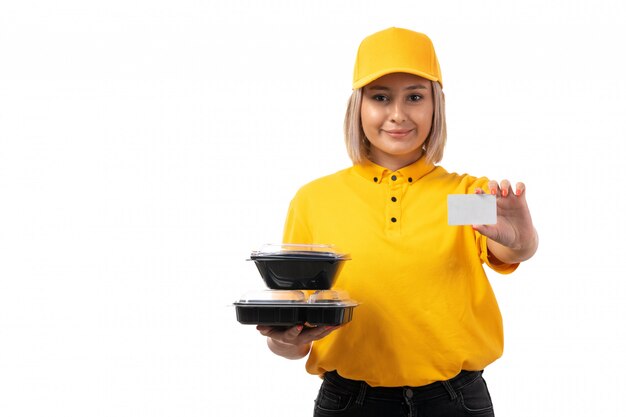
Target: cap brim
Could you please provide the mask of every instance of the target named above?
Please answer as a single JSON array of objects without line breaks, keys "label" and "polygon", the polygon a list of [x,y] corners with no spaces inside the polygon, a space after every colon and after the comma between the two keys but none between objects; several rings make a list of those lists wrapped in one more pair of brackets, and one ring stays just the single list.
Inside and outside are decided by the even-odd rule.
[{"label": "cap brim", "polygon": [[433,81],[437,81],[441,84],[443,83],[436,77],[430,74],[412,69],[408,68],[389,68],[369,75],[358,80],[354,82],[352,86],[353,90],[363,87],[381,77],[393,73],[406,73],[416,75],[429,80]]}]

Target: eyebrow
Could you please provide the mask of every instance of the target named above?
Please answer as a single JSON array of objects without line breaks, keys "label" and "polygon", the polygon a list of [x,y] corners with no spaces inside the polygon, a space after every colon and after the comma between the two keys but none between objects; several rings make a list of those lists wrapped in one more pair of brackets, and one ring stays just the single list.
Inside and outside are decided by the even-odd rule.
[{"label": "eyebrow", "polygon": [[[416,84],[418,85],[411,85],[404,88],[403,90],[416,90],[427,89],[426,85],[420,84]],[[390,91],[391,89],[387,87],[374,85],[375,86],[367,87],[367,88],[371,90],[375,90]]]}]

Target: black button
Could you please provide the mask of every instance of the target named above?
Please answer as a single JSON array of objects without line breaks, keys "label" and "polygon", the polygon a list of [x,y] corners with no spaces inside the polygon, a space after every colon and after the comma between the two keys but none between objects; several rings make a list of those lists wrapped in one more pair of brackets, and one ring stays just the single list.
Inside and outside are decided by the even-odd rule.
[{"label": "black button", "polygon": [[392,178],[391,179],[394,181],[398,180],[396,179],[398,178],[394,175],[390,177]]},{"label": "black button", "polygon": [[379,178],[375,177],[373,178],[374,182],[377,182],[379,180],[377,179]]},{"label": "black button", "polygon": [[408,182],[412,182],[413,180],[410,176],[408,179]]},{"label": "black button", "polygon": [[392,217],[391,220],[394,224],[397,220],[395,217]]},{"label": "black button", "polygon": [[394,202],[398,201],[397,200],[396,197],[391,197],[391,201]]}]

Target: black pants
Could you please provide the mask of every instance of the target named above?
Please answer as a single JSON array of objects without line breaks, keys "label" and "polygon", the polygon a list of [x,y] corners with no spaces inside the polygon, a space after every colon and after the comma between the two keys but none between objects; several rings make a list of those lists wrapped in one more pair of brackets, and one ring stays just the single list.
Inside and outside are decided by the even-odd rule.
[{"label": "black pants", "polygon": [[362,381],[356,381],[343,378],[333,371],[326,373],[315,404],[314,417],[327,417],[331,416],[352,417],[358,416],[369,417],[425,417],[494,416],[493,405],[481,371],[463,371],[455,377],[447,381],[437,382],[421,387],[372,387]]}]

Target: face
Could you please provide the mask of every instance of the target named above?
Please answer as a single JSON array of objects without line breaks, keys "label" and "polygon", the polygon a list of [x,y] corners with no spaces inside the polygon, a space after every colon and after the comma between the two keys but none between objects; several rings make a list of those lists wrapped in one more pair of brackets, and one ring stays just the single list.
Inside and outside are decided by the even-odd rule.
[{"label": "face", "polygon": [[361,117],[362,125],[365,135],[371,144],[370,149],[370,158],[374,163],[392,170],[396,170],[417,161],[422,155],[422,147],[430,133],[434,108],[432,87],[430,81],[415,75],[403,73],[391,73],[376,80],[364,87],[361,109]]}]

